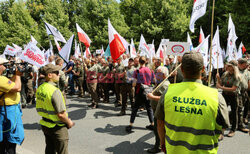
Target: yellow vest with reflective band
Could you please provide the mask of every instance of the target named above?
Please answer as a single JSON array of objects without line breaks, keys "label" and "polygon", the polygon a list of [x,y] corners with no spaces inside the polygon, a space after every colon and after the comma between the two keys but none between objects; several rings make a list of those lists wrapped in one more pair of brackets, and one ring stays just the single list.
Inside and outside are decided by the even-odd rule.
[{"label": "yellow vest with reflective band", "polygon": [[165,93],[164,102],[165,124],[166,135],[165,138],[166,149],[168,154],[189,154],[193,153],[198,154],[217,153],[218,147],[218,138],[221,131],[222,127],[216,123],[216,119],[218,110],[218,91],[214,89],[208,87],[196,82],[181,82],[183,83],[170,84],[166,94]]},{"label": "yellow vest with reflective band", "polygon": [[[59,89],[52,85],[46,82],[43,83],[43,84],[38,87],[36,94],[36,109],[39,115],[43,117],[44,118],[40,120],[40,124],[49,128],[52,128],[56,126],[56,125],[61,126],[65,125],[58,117],[52,104],[52,96],[55,91],[55,90],[59,90]],[[62,95],[64,106],[65,104],[65,103],[63,95]]]}]

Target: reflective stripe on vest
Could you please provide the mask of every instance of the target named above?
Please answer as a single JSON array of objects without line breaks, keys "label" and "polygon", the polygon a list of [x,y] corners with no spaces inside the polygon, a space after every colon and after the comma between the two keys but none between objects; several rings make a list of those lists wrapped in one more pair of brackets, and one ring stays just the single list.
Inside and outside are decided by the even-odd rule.
[{"label": "reflective stripe on vest", "polygon": [[[44,83],[38,87],[36,94],[36,99],[37,97],[36,104],[36,109],[39,115],[43,117],[44,118],[40,120],[40,124],[49,128],[52,128],[56,126],[56,125],[61,126],[65,125],[58,117],[56,113],[52,104],[52,96],[55,91],[59,89],[52,85],[46,82]],[[63,95],[62,95],[64,106],[65,104],[65,103]],[[49,120],[44,120],[44,119],[48,119]]]},{"label": "reflective stripe on vest", "polygon": [[179,153],[183,154],[190,153],[217,153],[218,147],[218,138],[222,128],[216,123],[216,119],[218,110],[218,91],[214,89],[208,87],[196,82],[181,82],[183,83],[173,84],[169,85],[168,91],[165,95],[164,100],[165,124],[166,136],[166,147],[167,153]]}]

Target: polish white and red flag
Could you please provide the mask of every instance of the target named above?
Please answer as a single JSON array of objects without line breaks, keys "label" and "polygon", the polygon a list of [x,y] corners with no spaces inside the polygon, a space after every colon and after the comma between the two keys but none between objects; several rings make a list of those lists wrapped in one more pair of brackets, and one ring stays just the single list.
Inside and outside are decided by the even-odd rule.
[{"label": "polish white and red flag", "polygon": [[204,31],[203,33],[202,27],[200,27],[200,31],[199,40],[200,45],[201,44],[205,38]]},{"label": "polish white and red flag", "polygon": [[164,57],[164,50],[162,44],[160,44],[158,49],[156,53],[156,57],[162,59],[163,61]]},{"label": "polish white and red flag", "polygon": [[109,38],[110,50],[111,56],[114,61],[118,58],[125,52],[128,47],[129,43],[121,36],[120,35],[114,28],[111,23],[109,19],[108,20],[108,30]]},{"label": "polish white and red flag", "polygon": [[102,44],[101,55],[102,57],[104,54],[104,49]]},{"label": "polish white and red flag", "polygon": [[86,47],[86,49],[84,53],[84,58],[90,58],[91,55],[90,50],[90,49]]},{"label": "polish white and red flag", "polygon": [[201,17],[206,13],[207,1],[208,0],[194,0],[193,9],[190,21],[190,23],[189,27],[190,31],[194,33],[194,25],[196,21],[197,20]]},{"label": "polish white and red flag", "polygon": [[58,50],[59,53],[61,50],[61,48],[58,42],[54,36],[54,39],[56,46]]},{"label": "polish white and red flag", "polygon": [[135,45],[134,44],[133,39],[131,39],[130,50],[130,56],[131,58],[135,58],[137,56],[136,53]]},{"label": "polish white and red flag", "polygon": [[87,34],[82,30],[80,26],[76,23],[76,25],[78,36],[80,42],[85,43],[83,44],[87,47],[86,48],[90,47],[91,41]]}]

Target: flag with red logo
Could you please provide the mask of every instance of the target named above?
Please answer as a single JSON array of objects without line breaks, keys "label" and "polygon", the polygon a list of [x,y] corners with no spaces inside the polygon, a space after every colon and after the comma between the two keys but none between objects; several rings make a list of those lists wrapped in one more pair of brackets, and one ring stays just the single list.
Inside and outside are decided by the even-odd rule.
[{"label": "flag with red logo", "polygon": [[8,45],[7,45],[5,49],[3,54],[6,55],[15,56],[16,54],[16,49],[15,48]]},{"label": "flag with red logo", "polygon": [[108,20],[108,31],[109,37],[110,51],[112,59],[115,60],[121,56],[119,55],[121,55],[125,52],[128,47],[129,44],[128,43],[124,38],[120,36],[118,32],[115,30],[111,23],[109,19]]},{"label": "flag with red logo", "polygon": [[58,50],[59,53],[61,50],[61,48],[58,42],[55,38],[54,36],[54,39],[56,46]]},{"label": "flag with red logo", "polygon": [[[219,68],[223,68],[224,66],[222,54],[222,50],[220,46],[219,30],[219,26],[217,26],[217,29],[214,36],[212,43],[212,63],[215,69]],[[211,49],[210,50],[211,52]]]},{"label": "flag with red logo", "polygon": [[230,13],[229,15],[228,31],[227,49],[226,52],[228,59],[226,60],[230,61],[233,60],[237,60],[237,54],[236,41],[238,37],[236,35],[235,26],[233,22]]},{"label": "flag with red logo", "polygon": [[145,39],[142,34],[141,34],[139,46],[139,50],[141,51],[140,54],[142,56],[147,56],[145,57],[150,58],[151,57],[150,48],[147,44],[145,40]]},{"label": "flag with red logo", "polygon": [[30,42],[25,48],[23,52],[22,53],[19,58],[22,60],[23,60],[29,63],[38,67],[39,68],[45,65],[45,57],[44,52],[41,51],[34,43]]}]

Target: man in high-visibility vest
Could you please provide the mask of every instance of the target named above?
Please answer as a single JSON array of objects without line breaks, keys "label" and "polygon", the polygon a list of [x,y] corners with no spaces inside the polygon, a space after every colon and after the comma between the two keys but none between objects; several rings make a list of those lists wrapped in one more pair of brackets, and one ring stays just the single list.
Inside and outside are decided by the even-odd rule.
[{"label": "man in high-visibility vest", "polygon": [[69,141],[68,133],[68,129],[74,126],[74,124],[68,116],[66,109],[65,101],[63,95],[60,90],[56,87],[56,83],[54,83],[59,81],[59,71],[61,68],[60,66],[56,66],[52,64],[48,64],[41,69],[41,73],[45,75],[46,80],[43,84],[38,87],[36,94],[37,101],[36,105],[36,109],[38,113],[42,118],[40,121],[41,126],[45,136],[46,147],[45,152],[47,154],[55,153],[64,154],[68,154],[68,139]]},{"label": "man in high-visibility vest", "polygon": [[227,106],[224,99],[221,94],[219,94],[217,89],[213,89],[209,87],[202,85],[201,74],[204,70],[203,62],[203,58],[201,54],[196,52],[188,52],[183,55],[181,69],[184,76],[183,82],[175,84],[170,84],[159,100],[155,115],[158,120],[158,131],[160,139],[162,151],[164,151],[170,154],[206,153],[217,153],[218,147],[218,138],[222,129],[229,126],[229,122]]}]

